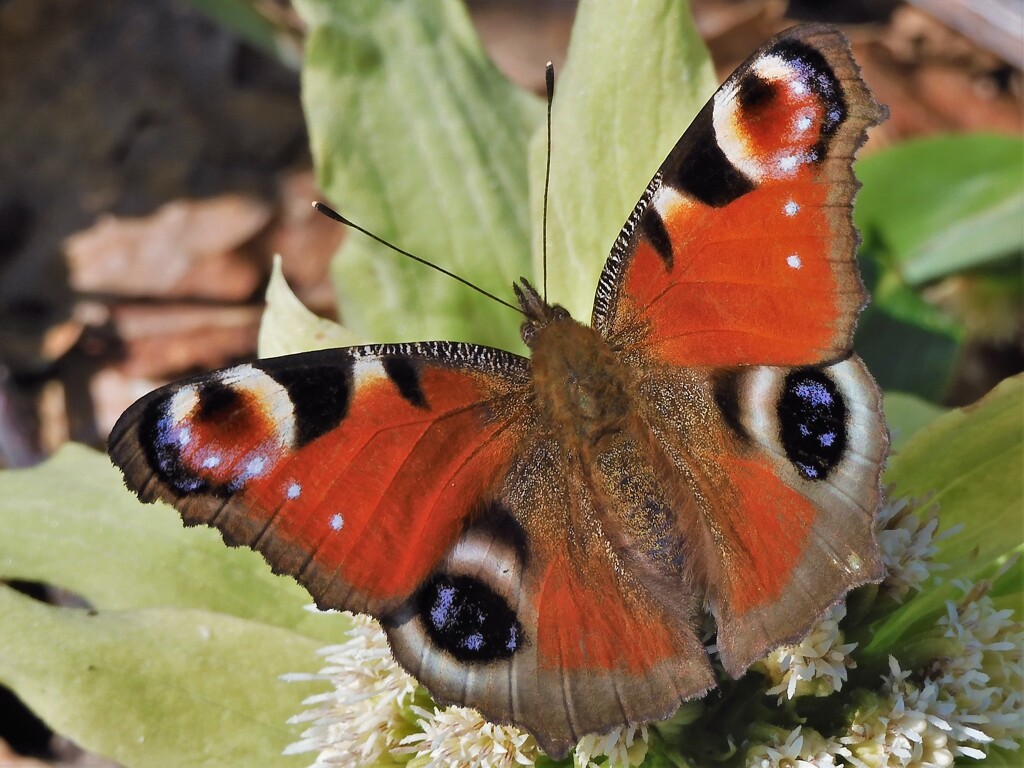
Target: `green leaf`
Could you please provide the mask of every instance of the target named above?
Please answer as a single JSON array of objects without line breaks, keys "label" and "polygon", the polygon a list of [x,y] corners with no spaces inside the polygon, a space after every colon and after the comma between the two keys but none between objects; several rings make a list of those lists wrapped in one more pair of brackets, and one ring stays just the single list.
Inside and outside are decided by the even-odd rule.
[{"label": "green leaf", "polygon": [[[319,184],[346,217],[419,256],[431,260],[499,295],[510,295],[509,284],[529,267],[529,222],[526,154],[528,139],[544,115],[540,101],[506,81],[485,55],[462,5],[458,1],[382,2],[378,0],[297,0],[295,5],[309,29],[303,73],[303,98]],[[333,267],[345,324],[360,337],[379,342],[436,338],[473,341],[511,348],[520,347],[517,317],[508,309],[486,299],[454,281],[387,250],[352,231]]]},{"label": "green leaf", "polygon": [[896,390],[914,394],[928,400],[937,401],[945,394],[959,356],[964,333],[957,323],[921,298],[915,290],[903,283],[899,275],[884,265],[883,256],[878,247],[870,245],[872,234],[865,232],[867,240],[860,253],[859,261],[865,281],[872,295],[872,300],[859,319],[853,346],[865,361],[883,390]]},{"label": "green leaf", "polygon": [[261,358],[329,348],[351,346],[359,343],[358,336],[337,323],[319,317],[302,304],[288,286],[282,271],[280,257],[275,257],[270,281],[266,293],[266,307],[261,318],[258,347]]},{"label": "green leaf", "polygon": [[914,395],[901,392],[884,392],[884,410],[886,422],[891,434],[891,453],[899,452],[918,431],[948,410]]},{"label": "green leaf", "polygon": [[[688,2],[673,0],[646,0],[641,11],[628,5],[585,0],[579,4],[564,72],[556,73],[552,134],[551,179],[548,226],[548,293],[552,300],[562,304],[579,320],[589,322],[598,277],[618,232],[658,167],[718,84],[705,47],[694,25]],[[541,229],[546,146],[543,128],[538,130],[531,148],[531,207],[534,223],[534,276],[541,276]]]},{"label": "green leaf", "polygon": [[994,576],[998,567],[1024,550],[1024,530],[1021,505],[1024,490],[1024,374],[1005,381],[975,405],[947,413],[920,430],[891,460],[885,479],[893,495],[932,500],[939,506],[941,532],[959,525],[963,528],[940,542],[936,561],[950,564],[950,568],[941,572],[941,582],[937,581],[876,623],[870,641],[863,650],[866,658],[883,659],[919,626],[932,624],[947,600],[959,597],[959,589],[951,582],[956,579],[978,579]]},{"label": "green leaf", "polygon": [[52,728],[84,747],[136,768],[219,768],[223,766],[302,766],[309,763],[308,756],[282,757],[283,747],[297,740],[301,728],[285,724],[288,718],[302,711],[303,698],[323,688],[309,683],[283,683],[278,677],[286,672],[315,669],[318,642],[293,632],[210,612],[169,609],[92,612],[43,605],[5,586],[0,588],[0,680]]},{"label": "green leaf", "polygon": [[858,198],[855,214],[857,224],[883,247],[887,265],[898,272],[906,285],[919,286],[945,276],[996,262],[1024,251],[1024,188],[1021,184],[1021,171],[1024,166],[1024,140],[1016,137],[977,134],[924,139],[905,143],[867,157],[857,163],[857,173],[864,185]]},{"label": "green leaf", "polygon": [[932,498],[940,507],[941,531],[962,523],[965,529],[943,542],[937,559],[953,566],[942,575],[947,579],[971,577],[974,572],[1006,557],[1024,544],[1021,503],[1024,493],[1024,374],[1005,380],[976,404],[948,413],[920,431],[890,463],[885,479],[899,495]]},{"label": "green leaf", "polygon": [[346,619],[338,615],[311,614],[303,608],[313,601],[292,579],[273,575],[261,556],[249,550],[226,548],[217,531],[207,528],[184,529],[177,512],[165,504],[144,505],[125,489],[120,474],[110,463],[106,455],[72,443],[47,462],[35,468],[0,472],[0,578],[45,582],[71,590],[99,609],[126,610],[160,606],[209,610],[299,631],[320,641],[337,642],[347,627]]}]

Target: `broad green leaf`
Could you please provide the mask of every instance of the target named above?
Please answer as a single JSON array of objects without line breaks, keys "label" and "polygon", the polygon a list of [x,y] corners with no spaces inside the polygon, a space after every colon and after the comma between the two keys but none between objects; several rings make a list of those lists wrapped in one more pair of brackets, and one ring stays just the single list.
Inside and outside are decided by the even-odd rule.
[{"label": "broad green leaf", "polygon": [[899,495],[932,498],[940,507],[941,531],[962,523],[965,529],[943,542],[938,559],[953,566],[943,574],[945,579],[971,576],[973,572],[1020,548],[1024,542],[1024,394],[1024,374],[1004,381],[976,404],[948,413],[920,431],[890,463],[885,479]]},{"label": "broad green leaf", "polygon": [[259,334],[259,356],[265,358],[328,348],[351,346],[359,343],[358,337],[339,324],[319,317],[302,304],[288,286],[282,271],[280,257],[275,257],[270,281],[266,293],[266,306],[261,319]]},{"label": "broad green leaf", "polygon": [[1024,186],[1020,185],[1024,166],[1024,139],[984,134],[923,139],[907,142],[860,160],[856,170],[863,184],[854,214],[859,227],[875,236],[886,251],[886,261],[908,285],[916,286],[972,268],[986,265],[1024,252]]},{"label": "broad green leaf", "polygon": [[[563,305],[580,321],[589,322],[598,277],[616,236],[651,178],[697,112],[710,97],[717,83],[705,46],[694,25],[688,2],[677,0],[646,0],[643,4],[586,0],[579,4],[565,69],[556,75],[553,111],[550,196],[548,222],[548,296]],[[542,127],[531,145],[531,209],[533,213],[534,277],[541,278],[541,231],[546,143]]]},{"label": "broad green leaf", "polygon": [[185,529],[176,511],[164,504],[143,504],[124,488],[123,480],[106,455],[71,443],[47,462],[32,469],[0,471],[0,578],[44,582],[72,590],[98,609],[126,610],[161,606],[210,610],[296,630],[321,641],[338,642],[348,624],[340,616],[309,613],[303,608],[313,601],[292,579],[273,575],[261,556],[249,550],[227,548],[216,531],[205,527]]},{"label": "broad green leaf", "polygon": [[[933,623],[946,600],[955,599],[961,594],[953,579],[993,577],[1000,565],[1024,548],[1024,374],[1007,380],[974,405],[945,414],[920,430],[891,460],[885,478],[894,495],[930,500],[939,505],[940,532],[959,525],[963,528],[941,541],[936,559],[951,566],[940,573],[941,579],[877,622],[864,652],[866,656],[883,660],[915,627]],[[1001,590],[1010,590],[1000,582]]]},{"label": "broad green leaf", "polygon": [[68,736],[81,745],[132,768],[221,768],[225,766],[301,766],[309,764],[309,756],[281,757],[283,748],[298,739],[301,727],[287,725],[287,719],[303,710],[302,698],[322,691],[322,685],[282,682],[278,677],[287,672],[316,671],[318,642],[293,632],[207,611],[171,609],[91,612],[44,605],[0,585],[0,681],[9,688],[55,731]]},{"label": "broad green leaf", "polygon": [[946,409],[924,400],[914,395],[901,392],[884,392],[884,408],[886,423],[890,432],[892,453],[899,452],[918,431],[946,412]]},{"label": "broad green leaf", "polygon": [[[295,5],[309,29],[303,73],[303,99],[319,184],[344,215],[399,246],[456,273],[501,296],[511,296],[510,284],[530,267],[526,143],[544,114],[539,100],[509,83],[486,57],[464,9],[457,0],[422,0],[418,2],[381,2],[377,0],[296,0]],[[345,325],[360,337],[377,342],[438,338],[474,341],[512,348],[520,346],[517,315],[460,284],[351,232],[333,267]]]}]

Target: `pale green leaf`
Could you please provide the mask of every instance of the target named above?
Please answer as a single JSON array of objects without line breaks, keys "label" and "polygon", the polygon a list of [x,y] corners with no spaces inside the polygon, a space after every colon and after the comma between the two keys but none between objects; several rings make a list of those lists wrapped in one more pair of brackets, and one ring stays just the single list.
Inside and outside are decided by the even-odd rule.
[{"label": "pale green leaf", "polygon": [[948,413],[921,430],[890,462],[885,478],[898,495],[932,498],[940,509],[941,531],[963,523],[964,530],[944,541],[938,559],[953,566],[943,575],[946,579],[966,577],[1024,545],[1024,379],[1024,374],[1004,381],[977,403]]},{"label": "pale green leaf", "polygon": [[[455,0],[423,0],[416,2],[297,0],[296,7],[309,28],[303,77],[303,99],[319,183],[340,213],[418,256],[429,259],[499,295],[511,297],[510,284],[529,267],[529,231],[526,150],[529,137],[544,114],[539,100],[507,82],[485,55],[462,5]],[[376,342],[438,338],[474,341],[512,348],[519,345],[517,315],[454,281],[383,248],[352,231],[333,268],[345,325],[361,337]]]},{"label": "pale green leaf", "polygon": [[[564,306],[580,321],[589,322],[598,277],[617,234],[651,178],[697,112],[711,96],[717,84],[705,47],[694,25],[688,2],[677,0],[649,0],[643,4],[586,0],[579,4],[565,69],[556,75],[552,136],[552,163],[548,231],[548,296]],[[539,129],[531,146],[531,207],[534,223],[534,276],[540,281],[541,225],[545,150],[544,129]]]},{"label": "pale green leaf", "polygon": [[319,317],[303,305],[291,290],[282,272],[280,257],[275,257],[270,281],[266,293],[266,305],[260,324],[258,347],[260,358],[281,356],[300,352],[355,345],[360,341],[355,334],[337,323]]},{"label": "pale green leaf", "polygon": [[171,609],[91,612],[44,605],[0,585],[0,680],[53,729],[83,746],[132,768],[221,768],[225,766],[308,766],[309,756],[282,757],[284,747],[297,740],[302,727],[287,725],[287,719],[303,710],[302,698],[322,691],[322,684],[281,682],[280,674],[318,669],[318,642],[293,632],[206,611]]},{"label": "pale green leaf", "polygon": [[917,432],[945,412],[945,409],[912,394],[886,391],[884,395],[884,411],[891,438],[891,450],[893,454],[900,451]]},{"label": "pale green leaf", "polygon": [[[875,623],[864,651],[865,656],[882,662],[899,645],[900,639],[914,633],[916,627],[931,626],[947,600],[956,599],[962,594],[953,580],[996,577],[999,568],[1024,550],[1024,374],[1007,380],[974,405],[945,414],[917,432],[891,460],[885,478],[894,495],[933,501],[939,507],[940,531],[947,531],[956,526],[960,529],[941,541],[935,560],[951,567],[937,573],[941,578]],[[1001,583],[1000,589],[1012,593],[1012,586]]]},{"label": "pale green leaf", "polygon": [[322,641],[338,642],[348,624],[340,616],[311,614],[303,608],[313,601],[291,578],[275,576],[260,555],[246,549],[227,549],[217,532],[208,528],[184,529],[178,513],[166,504],[143,504],[125,489],[122,478],[104,454],[70,443],[47,462],[32,469],[0,471],[0,578],[50,583],[71,590],[97,608],[121,610],[159,606],[206,609],[296,630]]},{"label": "pale green leaf", "polygon": [[857,164],[857,172],[864,185],[855,210],[857,224],[873,244],[884,249],[887,264],[898,272],[907,284],[916,287],[944,276],[985,265],[1024,252],[1024,186],[1020,185],[1024,166],[1024,141],[1018,137],[979,134],[922,139],[904,143],[865,158]]}]

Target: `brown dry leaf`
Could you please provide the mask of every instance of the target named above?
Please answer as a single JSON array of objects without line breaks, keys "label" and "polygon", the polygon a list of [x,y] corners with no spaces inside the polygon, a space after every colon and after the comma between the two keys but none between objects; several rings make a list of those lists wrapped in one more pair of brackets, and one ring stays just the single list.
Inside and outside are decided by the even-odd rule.
[{"label": "brown dry leaf", "polygon": [[198,201],[177,200],[162,206],[151,216],[134,218],[104,215],[91,227],[68,238],[65,242],[71,287],[80,292],[107,295],[177,298],[185,297],[237,302],[251,297],[265,277],[267,262],[245,251],[244,246],[266,227],[273,213],[269,205],[252,197],[233,194]]},{"label": "brown dry leaf", "polygon": [[330,262],[345,236],[346,228],[316,212],[310,204],[316,200],[324,200],[324,195],[316,186],[312,170],[305,169],[288,173],[280,182],[278,193],[279,215],[260,240],[265,252],[282,255],[284,276],[302,303],[321,316],[337,318],[336,298],[329,274]]}]

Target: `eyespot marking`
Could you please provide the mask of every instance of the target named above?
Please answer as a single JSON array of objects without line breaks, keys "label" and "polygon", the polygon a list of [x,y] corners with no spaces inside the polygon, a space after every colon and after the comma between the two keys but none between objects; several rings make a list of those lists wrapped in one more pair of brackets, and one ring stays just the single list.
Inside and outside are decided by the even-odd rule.
[{"label": "eyespot marking", "polygon": [[485,663],[509,658],[523,646],[523,630],[515,614],[504,599],[482,582],[472,577],[440,574],[431,578],[416,596],[417,613],[428,635],[437,646],[461,662]]},{"label": "eyespot marking", "polygon": [[813,368],[794,369],[786,375],[777,409],[781,443],[788,458],[804,478],[811,480],[824,480],[841,461],[846,449],[846,428],[847,408],[838,387],[822,370]]},{"label": "eyespot marking", "polygon": [[216,495],[227,495],[240,489],[249,481],[269,474],[292,445],[294,419],[290,399],[284,387],[257,368],[245,364],[167,391],[151,400],[140,420],[140,435],[150,466],[165,483],[179,493],[207,492]]}]

